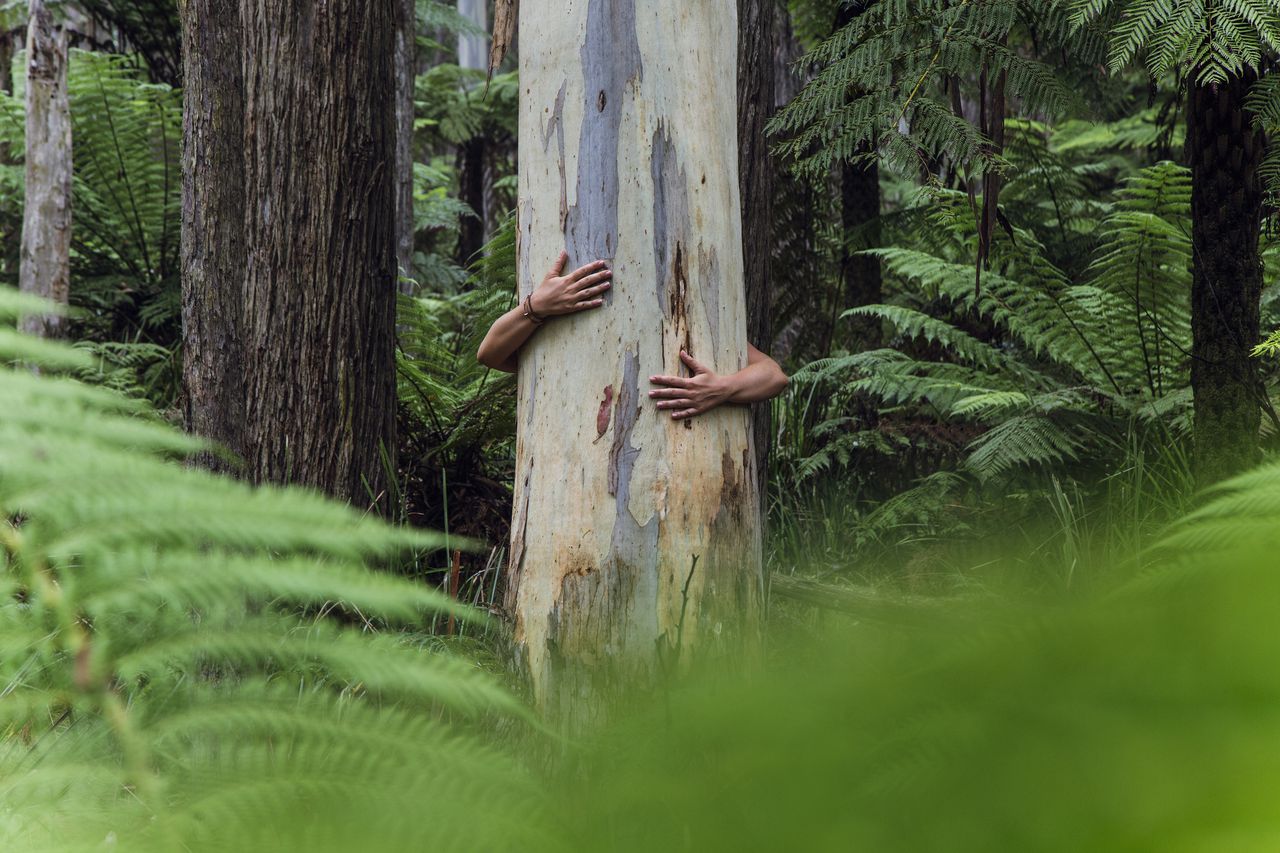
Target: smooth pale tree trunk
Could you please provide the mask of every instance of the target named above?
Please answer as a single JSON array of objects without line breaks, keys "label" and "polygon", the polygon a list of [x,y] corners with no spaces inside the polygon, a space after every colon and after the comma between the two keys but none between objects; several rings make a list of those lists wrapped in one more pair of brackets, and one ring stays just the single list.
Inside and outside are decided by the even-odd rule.
[{"label": "smooth pale tree trunk", "polygon": [[[241,69],[241,39],[237,0],[186,0],[181,6],[184,66],[184,131],[182,221],[182,309],[184,352],[185,423],[188,430],[238,454],[242,453],[245,406],[241,329],[244,306],[245,251],[244,246],[245,197],[244,192],[244,87]],[[215,469],[223,465],[217,456],[200,460]]]},{"label": "smooth pale tree trunk", "polygon": [[[25,201],[19,276],[20,290],[65,306],[69,300],[69,269],[72,217],[72,139],[67,90],[67,47],[65,30],[54,31],[52,16],[42,0],[31,0],[27,42]],[[48,315],[24,317],[21,328],[30,333],[50,337],[61,336],[65,327],[64,318]]]},{"label": "smooth pale tree trunk", "polygon": [[1189,107],[1187,149],[1193,175],[1192,234],[1194,249],[1191,380],[1194,397],[1194,466],[1198,484],[1208,487],[1259,462],[1260,405],[1266,397],[1252,350],[1260,338],[1260,302],[1264,272],[1259,251],[1263,196],[1259,172],[1266,140],[1254,127],[1244,102],[1256,75],[1251,74],[1219,84],[1191,86]]},{"label": "smooth pale tree trunk", "polygon": [[245,76],[246,268],[245,358],[247,399],[245,440],[247,462],[254,480],[303,484],[362,505],[387,505],[386,472],[394,469],[395,432],[394,335],[396,284],[393,175],[395,167],[393,80],[394,22],[392,4],[379,0],[241,0]]},{"label": "smooth pale tree trunk", "polygon": [[[742,230],[753,237],[744,241],[744,274],[748,339],[759,349],[768,353],[772,342],[772,269],[775,175],[764,126],[773,114],[775,81],[774,54],[777,7],[775,0],[739,0],[738,101],[739,172],[742,201]],[[760,478],[761,512],[766,504],[764,479],[771,439],[771,405],[764,402],[751,408],[757,467]]]},{"label": "smooth pale tree trunk", "polygon": [[[401,273],[407,278],[413,278],[414,223],[413,170],[414,92],[417,68],[416,31],[416,0],[395,0],[395,49],[394,64],[395,86],[395,232],[397,264]],[[408,293],[412,286],[406,281],[401,284],[402,291]]]},{"label": "smooth pale tree trunk", "polygon": [[539,46],[521,55],[519,254],[520,296],[530,293],[563,246],[571,267],[602,258],[612,263],[616,282],[605,308],[548,322],[520,355],[517,465],[508,605],[515,617],[515,637],[539,707],[572,728],[599,717],[602,697],[649,686],[698,652],[741,662],[756,643],[762,595],[757,482],[748,408],[727,406],[683,424],[656,410],[647,396],[650,375],[681,373],[682,347],[723,374],[746,365],[746,328],[736,122],[736,10],[733,5],[677,0],[593,0],[564,4],[557,0],[525,0],[520,7],[520,44]]}]

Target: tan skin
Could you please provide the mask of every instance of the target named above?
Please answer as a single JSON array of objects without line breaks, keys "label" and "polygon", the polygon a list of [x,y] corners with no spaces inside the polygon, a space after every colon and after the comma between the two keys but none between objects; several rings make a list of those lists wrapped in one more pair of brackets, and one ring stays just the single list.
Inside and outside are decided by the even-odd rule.
[{"label": "tan skin", "polygon": [[[656,387],[648,393],[658,410],[670,411],[672,419],[681,420],[698,416],[724,404],[748,404],[774,398],[787,387],[788,379],[776,362],[748,344],[748,365],[734,374],[719,375],[684,351],[680,353],[681,360],[690,372],[689,376],[654,375],[649,380]],[[612,272],[604,261],[597,261],[565,274],[569,254],[562,251],[542,282],[532,295],[531,306],[535,314],[549,321],[553,318],[598,308],[604,304],[603,295],[612,285]],[[490,329],[477,353],[477,359],[488,367],[513,373],[518,369],[518,352],[538,328],[538,324],[525,316],[525,304],[521,303],[499,318]]]}]

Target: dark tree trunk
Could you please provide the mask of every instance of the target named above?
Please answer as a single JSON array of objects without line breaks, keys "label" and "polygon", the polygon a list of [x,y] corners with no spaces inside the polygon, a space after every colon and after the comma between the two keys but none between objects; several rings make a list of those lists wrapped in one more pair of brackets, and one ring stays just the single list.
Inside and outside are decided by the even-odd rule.
[{"label": "dark tree trunk", "polygon": [[[845,307],[849,308],[882,303],[882,272],[879,258],[857,253],[881,245],[881,197],[878,162],[873,159],[864,162],[846,163],[841,166],[841,221],[844,240],[841,259],[841,276]],[[855,318],[851,322],[851,349],[869,350],[880,346],[881,331],[879,321],[874,318]]]},{"label": "dark tree trunk", "polygon": [[[245,268],[244,227],[245,211],[243,137],[244,94],[238,0],[187,0],[182,9],[184,72],[184,122],[182,232],[182,309],[184,352],[185,420],[187,429],[238,454],[243,453],[244,408],[242,325]],[[203,461],[216,469],[222,463],[212,455]]]},{"label": "dark tree trunk", "polygon": [[[762,351],[770,351],[773,331],[771,319],[771,273],[774,184],[774,170],[764,127],[774,111],[774,53],[776,6],[775,0],[739,0],[738,108],[739,174],[741,197],[747,325],[749,342]],[[771,406],[764,402],[753,407],[752,422],[762,505],[766,496],[765,482],[771,435]]]},{"label": "dark tree trunk", "polygon": [[483,137],[477,136],[462,144],[457,152],[457,165],[460,199],[466,203],[475,214],[462,217],[459,223],[459,232],[456,262],[465,268],[481,250],[485,240],[485,183],[486,141]]},{"label": "dark tree trunk", "polygon": [[1192,295],[1193,352],[1191,378],[1194,395],[1194,461],[1197,482],[1205,487],[1246,469],[1259,460],[1261,382],[1251,350],[1259,340],[1262,265],[1259,252],[1263,193],[1258,172],[1264,150],[1264,137],[1254,130],[1243,105],[1254,76],[1209,86],[1192,86],[1188,115],[1188,153],[1193,174],[1192,235],[1194,250],[1194,279]]},{"label": "dark tree trunk", "polygon": [[[878,162],[875,158],[862,161],[843,163],[840,168],[841,220],[843,239],[840,268],[844,308],[850,308],[881,303],[882,299],[882,272],[879,257],[857,254],[865,249],[880,246],[881,195]],[[874,318],[857,318],[851,322],[850,349],[874,349],[880,345],[881,331],[879,321]],[[842,8],[837,16],[836,30],[849,24],[873,2],[859,2]],[[858,150],[858,155],[875,154],[868,145]]]},{"label": "dark tree trunk", "polygon": [[395,251],[393,54],[395,25],[391,3],[374,0],[241,0],[246,94],[245,141],[246,163],[246,457],[254,480],[303,484],[363,505],[373,500],[386,507],[386,470],[394,470],[395,389],[394,385]]}]

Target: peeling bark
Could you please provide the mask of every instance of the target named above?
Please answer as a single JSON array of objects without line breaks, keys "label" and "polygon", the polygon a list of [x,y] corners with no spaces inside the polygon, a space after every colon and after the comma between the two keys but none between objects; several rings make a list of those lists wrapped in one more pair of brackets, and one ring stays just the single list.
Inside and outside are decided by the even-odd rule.
[{"label": "peeling bark", "polygon": [[746,328],[736,114],[736,14],[708,4],[595,0],[566,7],[547,0],[524,0],[520,20],[522,41],[543,47],[521,57],[521,138],[520,171],[519,279],[522,297],[537,285],[537,272],[564,245],[574,266],[600,258],[611,261],[616,283],[604,309],[555,320],[539,333],[521,353],[516,488],[508,606],[515,618],[518,649],[539,707],[570,728],[588,724],[600,713],[602,696],[653,686],[675,659],[722,654],[739,663],[755,641],[762,596],[756,466],[747,408],[723,407],[682,426],[654,408],[647,396],[649,375],[680,372],[679,349],[685,348],[723,373],[746,365]]},{"label": "peeling bark", "polygon": [[[69,300],[69,268],[72,216],[72,138],[67,91],[67,46],[65,30],[54,31],[52,16],[42,0],[31,0],[27,44],[25,200],[19,276],[20,290],[65,306]],[[52,338],[65,333],[65,319],[52,314],[24,317],[20,328],[29,333]]]}]

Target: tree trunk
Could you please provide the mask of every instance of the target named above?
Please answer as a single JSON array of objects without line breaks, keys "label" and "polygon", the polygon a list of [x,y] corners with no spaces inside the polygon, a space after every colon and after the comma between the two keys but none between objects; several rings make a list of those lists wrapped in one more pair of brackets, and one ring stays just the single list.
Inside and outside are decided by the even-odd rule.
[{"label": "tree trunk", "polygon": [[13,43],[10,33],[2,27],[3,16],[0,16],[0,92],[12,96],[13,90],[12,66],[13,54]]},{"label": "tree trunk", "polygon": [[[69,300],[69,266],[72,219],[72,139],[67,90],[67,50],[65,30],[54,31],[52,16],[42,0],[31,0],[27,44],[25,200],[19,278],[20,290],[65,306]],[[65,318],[51,315],[37,315],[24,318],[20,328],[29,333],[49,337],[59,337],[65,330]]]},{"label": "tree trunk", "polygon": [[393,81],[394,20],[390,4],[376,0],[241,0],[246,98],[245,134],[246,172],[246,457],[254,480],[305,484],[359,504],[386,501],[386,470],[394,470],[394,369],[395,269],[393,172],[395,167]]},{"label": "tree trunk", "polygon": [[688,648],[741,661],[756,639],[762,594],[755,460],[747,408],[728,406],[681,424],[655,409],[646,393],[649,375],[680,373],[682,347],[720,372],[734,372],[746,364],[746,324],[736,123],[736,11],[732,6],[659,0],[640,7],[636,0],[594,0],[566,7],[553,0],[525,0],[520,9],[520,42],[541,47],[521,55],[519,277],[521,296],[530,292],[562,245],[570,252],[570,267],[605,258],[615,271],[614,288],[605,308],[552,321],[521,351],[516,485],[508,605],[515,615],[515,638],[539,707],[572,729],[600,714],[600,699],[622,689],[643,690],[688,658]]},{"label": "tree trunk", "polygon": [[1215,85],[1192,86],[1188,117],[1188,151],[1193,176],[1192,221],[1194,272],[1192,299],[1193,344],[1191,377],[1194,399],[1194,463],[1198,483],[1205,487],[1254,465],[1259,459],[1260,402],[1264,392],[1251,350],[1259,340],[1262,265],[1259,250],[1263,195],[1258,171],[1264,151],[1264,137],[1254,130],[1243,104],[1254,76]]},{"label": "tree trunk", "polygon": [[[881,201],[880,178],[877,158],[858,162],[845,162],[840,165],[841,219],[843,241],[840,266],[844,308],[853,308],[882,302],[882,271],[879,258],[857,253],[881,244]],[[875,318],[856,318],[850,322],[851,333],[850,348],[868,350],[879,347],[881,335],[880,321]],[[847,26],[874,3],[869,0],[864,0],[839,9],[835,24],[836,31]],[[871,146],[864,145],[857,150],[859,155],[876,153]]]},{"label": "tree trunk", "polygon": [[[416,0],[394,0],[396,20],[394,69],[395,79],[395,232],[397,265],[401,273],[408,278],[413,277],[414,221],[414,161],[413,146],[414,124],[414,93],[417,69],[416,58]],[[401,285],[402,292],[409,293],[412,287],[407,282]]]},{"label": "tree trunk", "polygon": [[[774,52],[776,13],[776,0],[739,0],[738,101],[739,174],[742,199],[742,231],[751,238],[743,242],[744,270],[748,340],[759,349],[768,352],[772,343],[771,262],[774,244],[773,233],[774,167],[764,127],[774,111]],[[771,437],[771,405],[766,402],[752,407],[752,423],[762,511],[765,501],[767,464]]]},{"label": "tree trunk", "polygon": [[[243,137],[244,87],[241,69],[241,40],[237,0],[187,0],[181,7],[185,77],[182,224],[182,309],[184,357],[185,421],[188,430],[238,454],[242,453],[245,406],[241,329],[244,304],[245,252],[244,248],[245,184]],[[216,456],[201,461],[213,468],[222,467]]]},{"label": "tree trunk", "polygon": [[[460,198],[474,211],[475,217],[464,216],[459,223],[457,262],[463,266],[468,265],[484,245],[489,217],[486,204],[488,198],[487,183],[488,140],[481,134],[460,145],[457,154],[457,168]],[[460,33],[458,41],[458,63],[460,67],[475,70],[485,70],[488,64],[488,48],[484,37]],[[470,20],[483,30],[487,29],[487,5],[485,0],[457,0],[457,12]]]}]

